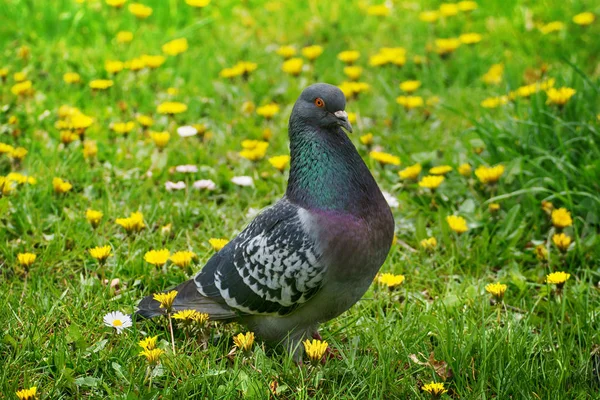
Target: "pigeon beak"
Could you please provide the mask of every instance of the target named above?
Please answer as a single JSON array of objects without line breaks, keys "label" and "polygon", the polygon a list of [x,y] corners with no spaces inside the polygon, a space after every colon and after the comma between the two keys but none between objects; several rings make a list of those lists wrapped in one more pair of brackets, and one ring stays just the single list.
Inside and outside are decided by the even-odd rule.
[{"label": "pigeon beak", "polygon": [[351,133],[353,132],[352,126],[348,120],[348,114],[343,110],[339,110],[341,111],[337,111],[333,114],[338,118],[338,125],[341,126]]}]

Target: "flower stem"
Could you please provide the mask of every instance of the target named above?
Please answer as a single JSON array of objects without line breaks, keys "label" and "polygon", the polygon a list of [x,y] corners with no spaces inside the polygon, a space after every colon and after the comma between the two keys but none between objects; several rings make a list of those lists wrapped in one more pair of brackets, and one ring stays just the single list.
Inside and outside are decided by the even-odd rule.
[{"label": "flower stem", "polygon": [[175,353],[175,346],[173,329],[171,315],[169,312],[167,315],[169,324],[170,336],[171,334],[172,348],[174,355]]}]

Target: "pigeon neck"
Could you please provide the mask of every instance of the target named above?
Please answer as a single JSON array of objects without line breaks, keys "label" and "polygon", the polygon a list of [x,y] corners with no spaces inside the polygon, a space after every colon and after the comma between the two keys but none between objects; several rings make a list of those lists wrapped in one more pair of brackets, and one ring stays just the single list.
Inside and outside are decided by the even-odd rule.
[{"label": "pigeon neck", "polygon": [[362,216],[378,206],[383,197],[370,172],[347,135],[338,126],[327,130],[313,127],[291,120],[289,126],[291,159],[290,173],[286,195],[288,199],[305,208],[347,212],[357,216]]}]

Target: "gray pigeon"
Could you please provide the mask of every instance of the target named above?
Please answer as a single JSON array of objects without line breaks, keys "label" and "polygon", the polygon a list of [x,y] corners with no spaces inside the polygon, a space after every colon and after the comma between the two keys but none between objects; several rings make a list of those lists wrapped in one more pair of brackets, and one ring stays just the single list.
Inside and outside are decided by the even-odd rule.
[{"label": "gray pigeon", "polygon": [[[352,132],[345,108],[345,97],[337,87],[319,82],[306,88],[295,103],[289,122],[291,161],[288,186],[284,197],[258,215],[239,235],[213,256],[195,277],[178,285],[173,310],[193,309],[208,314],[212,320],[239,321],[270,345],[282,344],[298,358],[302,353],[300,342],[309,337],[319,338],[318,326],[346,311],[363,296],[386,258],[393,239],[394,223],[391,211],[372,175],[342,128]],[[149,318],[164,314],[158,303],[149,295],[139,303],[137,314]]]}]

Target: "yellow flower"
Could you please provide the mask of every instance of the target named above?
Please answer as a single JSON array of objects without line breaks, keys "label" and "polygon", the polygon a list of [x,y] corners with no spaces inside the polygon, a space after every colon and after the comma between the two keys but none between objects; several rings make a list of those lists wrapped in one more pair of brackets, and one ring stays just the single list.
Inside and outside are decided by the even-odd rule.
[{"label": "yellow flower", "polygon": [[466,220],[463,217],[452,215],[446,217],[446,220],[451,229],[455,232],[460,234],[465,232],[469,229],[468,228]]},{"label": "yellow flower", "polygon": [[112,74],[116,74],[124,69],[124,63],[120,61],[109,60],[105,62],[105,69],[108,73]]},{"label": "yellow flower", "polygon": [[166,114],[170,115],[179,114],[185,112],[188,108],[186,104],[179,102],[165,102],[160,104],[157,108],[157,112],[160,114]]},{"label": "yellow flower", "polygon": [[543,200],[542,199],[541,206],[542,209],[546,214],[551,215],[552,212],[554,208],[554,206],[551,202]]},{"label": "yellow flower", "polygon": [[15,183],[22,184],[32,184],[32,185],[37,183],[37,181],[35,178],[31,177],[18,173],[14,172],[11,172],[4,178],[8,181],[17,182]]},{"label": "yellow flower", "polygon": [[553,225],[557,228],[561,229],[572,225],[572,220],[570,212],[564,208],[560,208],[552,211],[551,216]]},{"label": "yellow flower", "polygon": [[133,121],[128,121],[130,122],[118,122],[111,124],[111,128],[115,133],[120,134],[127,134],[133,129],[135,125]]},{"label": "yellow flower", "polygon": [[357,114],[354,112],[348,112],[348,121],[352,124],[356,123],[357,119]]},{"label": "yellow flower", "polygon": [[562,287],[566,281],[570,278],[570,274],[560,271],[562,272],[554,272],[546,276],[546,282],[550,284],[554,284],[560,287]]},{"label": "yellow flower", "polygon": [[160,304],[160,308],[164,308],[168,314],[169,312],[170,314],[173,304],[173,303],[178,293],[175,289],[171,291],[166,293],[157,293],[153,294],[153,299],[159,302]]},{"label": "yellow flower", "polygon": [[157,342],[158,336],[153,336],[155,337],[148,337],[138,342],[138,345],[143,348],[141,349],[148,350],[152,350],[156,348],[156,344]]},{"label": "yellow flower", "polygon": [[307,339],[303,342],[304,349],[306,354],[310,360],[314,363],[319,362],[322,358],[327,350],[328,346],[328,342],[315,339],[311,340]]},{"label": "yellow flower", "polygon": [[439,8],[439,11],[441,15],[445,17],[454,16],[458,14],[459,10],[457,4],[451,3],[442,3]]},{"label": "yellow flower", "polygon": [[423,177],[418,183],[419,186],[424,188],[433,189],[431,190],[438,188],[444,180],[444,176],[439,176],[430,175]]},{"label": "yellow flower", "polygon": [[422,169],[422,166],[418,163],[415,164],[410,166],[402,170],[398,173],[401,179],[415,180],[417,179]]},{"label": "yellow flower", "polygon": [[367,8],[367,14],[373,16],[375,16],[384,17],[389,15],[391,10],[384,4],[379,4],[381,5],[372,5]]},{"label": "yellow flower", "polygon": [[205,324],[209,319],[209,315],[205,313],[201,313],[195,310],[182,310],[174,313],[172,317],[177,320],[188,322],[195,322],[201,325]]},{"label": "yellow flower", "polygon": [[565,29],[565,24],[562,22],[558,21],[554,21],[544,25],[539,28],[542,34],[547,35],[547,34],[556,32],[561,31]]},{"label": "yellow flower", "polygon": [[383,273],[379,275],[377,279],[379,283],[391,289],[396,287],[400,285],[404,282],[405,278],[405,276],[400,274],[384,273]]},{"label": "yellow flower", "polygon": [[147,362],[151,365],[155,365],[159,363],[160,359],[160,357],[164,352],[163,350],[158,348],[154,348],[154,349],[143,350],[143,351],[139,353],[139,355],[145,357]]},{"label": "yellow flower", "polygon": [[10,157],[17,160],[22,160],[28,153],[27,149],[26,149],[22,147],[16,147],[18,148],[14,148],[10,153]]},{"label": "yellow flower", "polygon": [[443,38],[435,40],[435,52],[442,56],[447,55],[455,51],[461,45],[461,41],[456,38]]},{"label": "yellow flower", "polygon": [[504,70],[504,65],[500,63],[498,64],[493,64],[486,73],[482,76],[482,80],[487,84],[492,85],[497,85],[501,83]]},{"label": "yellow flower", "polygon": [[481,166],[476,169],[475,174],[481,183],[486,184],[493,184],[498,182],[500,178],[503,174],[506,168],[502,165],[497,165],[493,167]]},{"label": "yellow flower", "polygon": [[74,83],[79,83],[81,80],[81,78],[79,74],[74,72],[68,72],[63,75],[63,79],[65,83],[71,84]]},{"label": "yellow flower", "polygon": [[444,175],[452,171],[452,167],[447,165],[442,165],[440,166],[432,167],[429,171],[430,174],[435,175]]},{"label": "yellow flower", "polygon": [[251,349],[254,342],[255,336],[253,332],[248,332],[245,334],[239,333],[238,335],[233,337],[234,344],[241,350],[244,352],[249,352]]},{"label": "yellow flower", "polygon": [[244,150],[238,153],[242,157],[247,159],[251,161],[257,161],[262,159],[265,155],[269,145],[269,143],[264,141],[250,140],[246,140],[241,143]]},{"label": "yellow flower", "polygon": [[166,60],[165,56],[159,55],[147,55],[145,54],[141,56],[142,63],[149,68],[154,69],[155,69],[161,66]]},{"label": "yellow flower", "polygon": [[370,87],[368,83],[362,82],[342,82],[338,87],[344,94],[347,98],[351,98],[356,96],[361,93],[368,90]]},{"label": "yellow flower", "polygon": [[566,252],[571,243],[572,239],[564,233],[553,234],[552,239],[553,242],[561,252]]},{"label": "yellow flower", "polygon": [[555,88],[550,88],[546,91],[547,97],[546,104],[555,104],[561,106],[565,105],[576,92],[576,90],[571,88],[566,87],[562,87],[557,89]]},{"label": "yellow flower", "polygon": [[146,128],[151,127],[154,123],[154,121],[152,117],[144,115],[139,115],[135,117],[137,121],[142,127]]},{"label": "yellow flower", "polygon": [[218,251],[225,247],[229,242],[229,240],[227,239],[212,238],[208,240],[211,246],[212,246],[214,250]]},{"label": "yellow flower", "polygon": [[162,48],[163,53],[171,56],[175,56],[188,50],[188,43],[186,38],[179,38],[181,39],[176,39],[169,42],[163,45]]},{"label": "yellow flower", "polygon": [[282,65],[282,69],[284,72],[294,76],[298,76],[301,73],[303,65],[303,60],[300,58],[291,58],[285,61],[284,61]]},{"label": "yellow flower", "polygon": [[88,250],[90,254],[93,258],[97,260],[101,263],[105,261],[108,257],[112,255],[111,252],[111,248],[110,244],[105,246],[99,247],[98,246]]},{"label": "yellow flower", "polygon": [[256,113],[260,116],[265,117],[263,118],[269,119],[273,118],[278,112],[279,114],[280,109],[279,105],[278,105],[274,103],[270,103],[263,106],[259,107],[256,109]]},{"label": "yellow flower", "polygon": [[377,151],[371,151],[369,154],[370,158],[382,164],[389,164],[397,166],[401,164],[400,158],[396,156],[392,155],[388,153]]},{"label": "yellow flower", "polygon": [[344,67],[343,71],[346,76],[350,79],[353,80],[357,80],[359,79],[361,75],[363,70],[362,68],[363,67],[350,65],[351,66],[348,66]]},{"label": "yellow flower", "polygon": [[172,263],[182,268],[187,267],[191,264],[191,262],[196,256],[197,255],[193,252],[189,251],[178,251],[171,255],[170,259]]},{"label": "yellow flower", "polygon": [[432,398],[437,398],[443,394],[447,393],[447,391],[444,387],[444,383],[439,383],[429,382],[431,383],[426,384],[420,388],[424,391],[428,393],[434,397]]},{"label": "yellow flower", "polygon": [[133,3],[128,6],[129,13],[130,12],[136,17],[140,19],[144,19],[148,17],[152,14],[153,10],[152,8],[140,3]]},{"label": "yellow flower", "polygon": [[418,80],[409,80],[407,81],[401,82],[399,86],[401,90],[407,93],[411,93],[417,90],[421,86],[421,82]]},{"label": "yellow flower", "polygon": [[247,114],[252,114],[255,110],[256,107],[255,106],[254,102],[250,101],[245,101],[242,105],[241,109],[242,113]]},{"label": "yellow flower", "polygon": [[107,5],[108,5],[115,8],[121,8],[125,4],[126,0],[105,0]]},{"label": "yellow flower", "polygon": [[353,50],[346,50],[348,51],[343,51],[338,54],[337,57],[340,61],[345,62],[343,63],[351,64],[358,60],[360,57],[360,52]]},{"label": "yellow flower", "polygon": [[461,164],[458,168],[458,173],[462,175],[463,176],[471,176],[471,165],[467,163],[463,163],[465,164]]},{"label": "yellow flower", "polygon": [[424,106],[424,101],[422,97],[420,96],[400,96],[396,98],[396,102],[404,107],[408,110],[416,108],[419,108]]},{"label": "yellow flower", "polygon": [[99,223],[103,216],[102,212],[91,209],[87,209],[85,215],[88,222],[95,228],[99,225]]},{"label": "yellow flower", "polygon": [[212,0],[186,0],[186,4],[187,4],[193,7],[199,8],[203,8],[209,5],[211,1]]},{"label": "yellow flower", "polygon": [[11,87],[11,92],[15,95],[20,95],[22,96],[30,94],[33,92],[32,86],[32,82],[28,80],[27,81],[21,82],[16,84]]},{"label": "yellow flower", "polygon": [[145,225],[143,221],[143,214],[140,212],[132,212],[128,218],[120,218],[116,219],[115,223],[121,226],[129,233],[134,232],[138,232],[145,228]]},{"label": "yellow flower", "polygon": [[5,78],[8,76],[9,70],[8,68],[4,67],[2,68],[0,68],[0,78],[4,79]]},{"label": "yellow flower", "polygon": [[98,80],[94,80],[90,81],[89,85],[91,89],[96,90],[105,90],[113,86],[113,81],[111,80],[97,79]]},{"label": "yellow flower", "polygon": [[485,290],[489,293],[498,301],[502,301],[502,300],[507,289],[507,285],[506,284],[502,284],[498,282],[499,283],[495,283],[489,284],[485,286]]},{"label": "yellow flower", "polygon": [[33,400],[36,398],[37,394],[37,386],[36,388],[35,386],[30,388],[21,390],[16,392],[17,397],[21,400]]},{"label": "yellow flower", "polygon": [[15,185],[9,180],[4,177],[0,176],[0,194],[5,196],[11,194],[11,192],[15,189]]},{"label": "yellow flower", "polygon": [[323,52],[323,47],[318,45],[311,45],[313,46],[308,46],[303,48],[302,51],[302,55],[308,59],[308,60],[312,61],[319,57]]},{"label": "yellow flower", "polygon": [[98,152],[96,141],[88,141],[87,139],[84,143],[83,150],[83,154],[85,158],[91,158],[96,156]]},{"label": "yellow flower", "polygon": [[150,132],[150,136],[152,140],[158,149],[164,149],[167,145],[170,139],[170,133],[165,131],[163,132]]},{"label": "yellow flower", "polygon": [[295,47],[290,45],[284,45],[286,46],[281,46],[277,49],[276,53],[281,56],[287,59],[293,56],[297,53],[297,51]]},{"label": "yellow flower", "polygon": [[14,152],[14,147],[5,143],[0,143],[0,154],[4,154],[11,153],[13,150]]},{"label": "yellow flower", "polygon": [[479,43],[482,39],[482,35],[478,33],[467,33],[465,34],[461,34],[459,37],[460,42],[466,45]]},{"label": "yellow flower", "polygon": [[124,68],[129,69],[135,72],[135,71],[139,71],[145,68],[146,67],[145,60],[141,58],[135,58],[133,59],[125,62],[124,64]]},{"label": "yellow flower", "polygon": [[488,207],[489,211],[493,213],[499,211],[501,207],[500,204],[496,203],[490,203]]},{"label": "yellow flower", "polygon": [[71,190],[72,189],[72,185],[68,182],[61,179],[62,178],[55,177],[52,182],[53,188],[55,193],[62,194],[67,192]]},{"label": "yellow flower", "polygon": [[548,260],[548,251],[545,245],[541,244],[535,247],[535,251],[536,257],[539,261],[544,262]]},{"label": "yellow flower", "polygon": [[166,249],[159,250],[151,250],[145,253],[144,260],[149,263],[156,266],[161,266],[165,264],[169,259],[170,255],[170,251]]},{"label": "yellow flower", "polygon": [[474,1],[461,1],[457,3],[457,6],[460,11],[467,12],[472,11],[478,8],[478,4]]},{"label": "yellow flower", "polygon": [[374,137],[372,133],[367,133],[367,134],[360,136],[359,140],[363,145],[370,146],[373,142],[373,137]]},{"label": "yellow flower", "polygon": [[508,103],[508,98],[505,96],[501,96],[497,97],[492,97],[484,99],[480,104],[483,108],[490,108],[490,109],[499,107],[500,106]]},{"label": "yellow flower", "polygon": [[423,249],[428,250],[432,250],[436,248],[437,246],[437,241],[435,237],[429,237],[431,238],[427,238],[420,241],[420,245]]},{"label": "yellow flower", "polygon": [[17,259],[20,265],[24,267],[28,267],[32,265],[36,259],[37,258],[36,254],[30,253],[20,253],[17,255]]},{"label": "yellow flower", "polygon": [[276,156],[269,158],[269,162],[272,166],[280,171],[283,171],[289,164],[290,160],[290,156],[288,155],[279,155],[281,156]]},{"label": "yellow flower", "polygon": [[121,31],[117,33],[117,43],[128,43],[132,41],[133,39],[133,32],[125,31]]},{"label": "yellow flower", "polygon": [[420,12],[419,15],[419,20],[424,21],[422,22],[432,23],[436,22],[439,18],[440,15],[439,15],[438,11],[432,10],[425,10],[427,11]]},{"label": "yellow flower", "polygon": [[593,23],[595,19],[595,15],[593,13],[589,12],[584,12],[574,16],[572,19],[574,23],[581,26],[585,26],[589,25]]},{"label": "yellow flower", "polygon": [[67,130],[62,130],[64,131],[60,131],[60,140],[63,144],[67,145],[79,139],[79,135],[77,135],[77,134]]},{"label": "yellow flower", "polygon": [[13,79],[18,83],[23,82],[27,79],[27,75],[23,72],[17,72],[13,74]]}]

